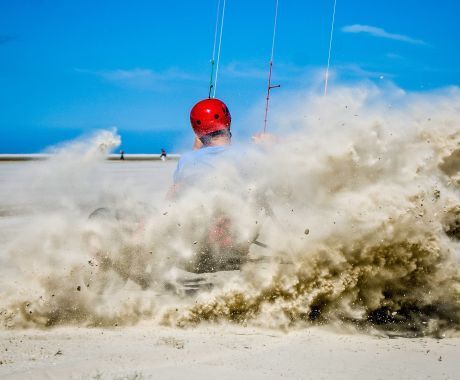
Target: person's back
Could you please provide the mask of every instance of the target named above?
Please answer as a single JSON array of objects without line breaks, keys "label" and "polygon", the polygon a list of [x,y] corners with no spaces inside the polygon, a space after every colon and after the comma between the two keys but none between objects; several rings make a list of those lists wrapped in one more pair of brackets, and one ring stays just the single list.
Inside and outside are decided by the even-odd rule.
[{"label": "person's back", "polygon": [[223,158],[225,160],[226,153],[230,150],[228,146],[207,146],[194,151],[188,152],[182,155],[175,170],[173,178],[175,184],[180,184],[183,186],[197,186],[203,180],[214,172]]}]

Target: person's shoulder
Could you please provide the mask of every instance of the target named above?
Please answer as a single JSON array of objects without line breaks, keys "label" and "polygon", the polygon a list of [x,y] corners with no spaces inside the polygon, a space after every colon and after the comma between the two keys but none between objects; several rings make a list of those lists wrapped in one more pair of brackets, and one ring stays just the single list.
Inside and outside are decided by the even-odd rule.
[{"label": "person's shoulder", "polygon": [[181,158],[184,158],[184,160],[193,159],[206,156],[210,154],[217,153],[224,150],[222,147],[217,147],[211,146],[209,147],[203,147],[199,149],[186,152],[181,155]]}]

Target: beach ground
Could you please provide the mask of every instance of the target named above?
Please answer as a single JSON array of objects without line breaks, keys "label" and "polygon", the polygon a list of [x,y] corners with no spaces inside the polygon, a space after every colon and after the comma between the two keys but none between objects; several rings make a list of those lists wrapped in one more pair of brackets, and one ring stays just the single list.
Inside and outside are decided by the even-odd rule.
[{"label": "beach ground", "polygon": [[435,339],[431,338],[393,338],[355,334],[344,334],[317,327],[285,333],[277,331],[219,325],[215,326],[203,326],[192,329],[178,329],[145,326],[109,329],[62,328],[48,330],[0,331],[0,378],[5,379],[154,379],[158,378],[173,379],[186,377],[190,379],[212,378],[229,379],[243,378],[334,379],[453,379],[458,378],[459,368],[460,338]]}]

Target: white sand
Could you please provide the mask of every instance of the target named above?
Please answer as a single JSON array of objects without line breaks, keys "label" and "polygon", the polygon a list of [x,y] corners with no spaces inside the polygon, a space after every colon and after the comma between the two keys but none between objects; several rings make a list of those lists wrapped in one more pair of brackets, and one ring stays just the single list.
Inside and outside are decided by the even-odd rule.
[{"label": "white sand", "polygon": [[407,379],[457,379],[460,368],[459,359],[459,338],[438,340],[430,338],[417,339],[376,337],[361,335],[347,335],[316,328],[286,333],[276,331],[227,326],[213,326],[182,330],[147,326],[109,330],[105,329],[62,328],[42,331],[33,330],[0,332],[0,378],[5,379],[22,379],[26,378],[43,379],[142,379],[217,378],[228,379],[251,378],[330,379],[384,379],[388,378]]}]

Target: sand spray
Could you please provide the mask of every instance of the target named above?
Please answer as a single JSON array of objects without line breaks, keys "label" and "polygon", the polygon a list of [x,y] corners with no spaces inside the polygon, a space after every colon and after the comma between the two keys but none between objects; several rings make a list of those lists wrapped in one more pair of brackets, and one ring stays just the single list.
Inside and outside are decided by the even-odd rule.
[{"label": "sand spray", "polygon": [[[2,328],[47,327],[59,325],[118,326],[146,323],[185,327],[205,322],[236,323],[288,330],[317,323],[379,329],[400,334],[439,335],[456,332],[460,327],[460,286],[459,267],[460,211],[459,187],[460,163],[460,90],[454,87],[425,93],[407,93],[397,87],[381,88],[369,84],[334,89],[327,98],[313,92],[287,94],[272,110],[273,127],[280,141],[268,147],[233,147],[234,159],[228,160],[200,186],[188,189],[175,202],[152,194],[155,176],[139,188],[113,182],[105,174],[104,154],[121,141],[114,131],[104,131],[82,140],[71,142],[56,149],[56,156],[16,175],[29,185],[2,200],[2,209],[22,210],[14,228],[3,230],[1,247],[0,318]],[[233,246],[248,247],[250,260],[236,272],[225,272],[225,281],[186,296],[173,286],[196,255],[198,248],[217,213],[230,218]],[[88,219],[89,213],[100,205],[112,211],[109,217]],[[250,244],[256,239],[267,247]]]}]

